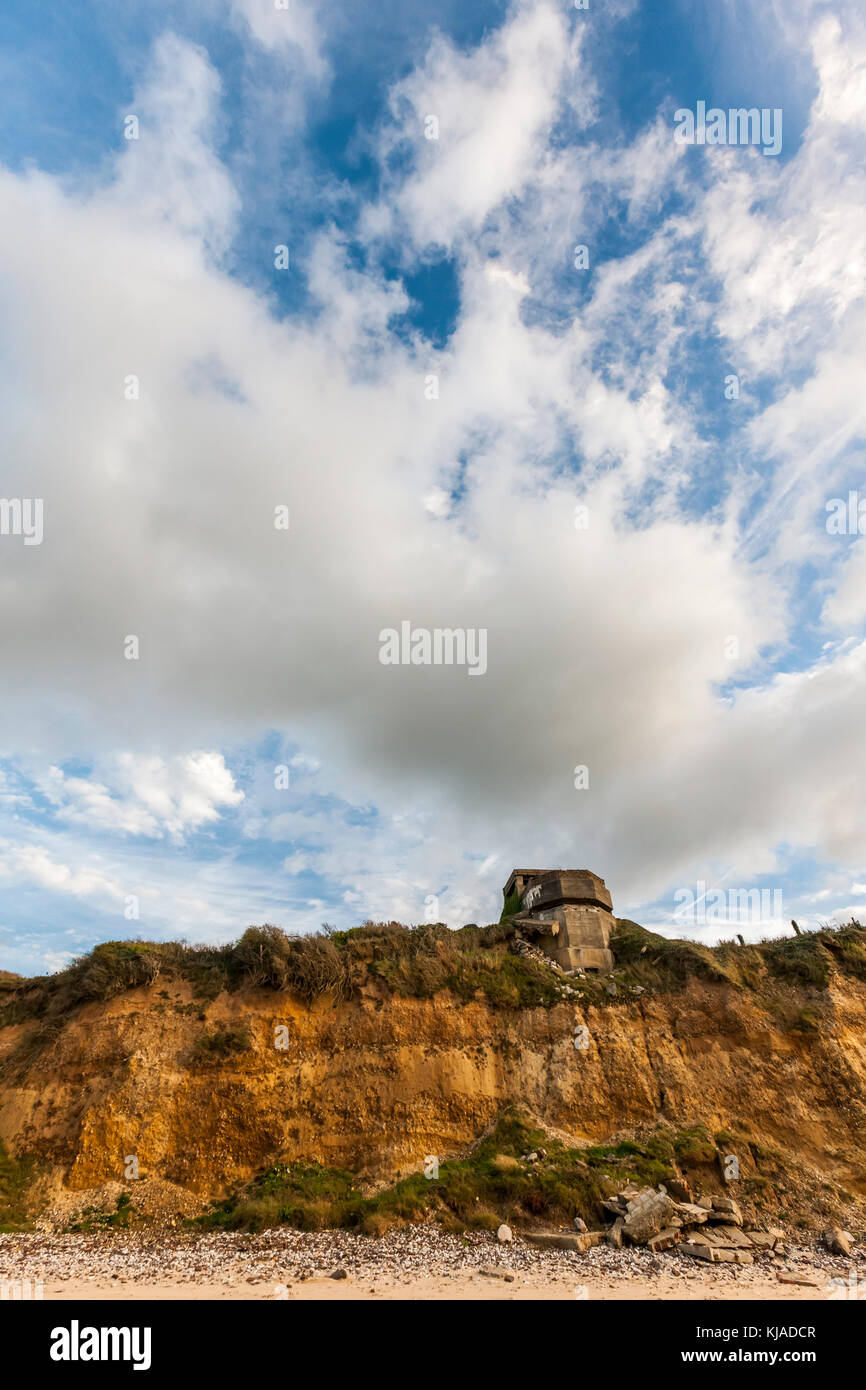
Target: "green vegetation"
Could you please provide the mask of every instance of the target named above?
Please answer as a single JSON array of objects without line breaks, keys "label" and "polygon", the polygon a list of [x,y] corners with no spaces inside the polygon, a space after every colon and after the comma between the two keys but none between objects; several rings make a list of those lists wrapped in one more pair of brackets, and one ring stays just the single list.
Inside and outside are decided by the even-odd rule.
[{"label": "green vegetation", "polygon": [[[372,1196],[363,1196],[351,1173],[310,1163],[278,1164],[191,1224],[200,1226],[253,1231],[282,1223],[305,1231],[341,1226],[376,1234],[401,1223],[434,1221],[450,1230],[495,1229],[503,1220],[517,1229],[545,1222],[571,1222],[578,1215],[594,1227],[611,1218],[601,1203],[629,1182],[651,1186],[677,1177],[679,1164],[715,1162],[716,1149],[708,1132],[700,1127],[688,1130],[658,1129],[642,1139],[576,1150],[551,1139],[510,1109],[465,1159],[441,1162],[436,1179],[419,1172]],[[531,1152],[539,1155],[535,1163],[526,1161]]]},{"label": "green vegetation", "polygon": [[623,967],[628,981],[669,991],[695,977],[753,991],[774,980],[820,990],[825,989],[834,970],[866,981],[866,931],[857,920],[840,926],[825,925],[816,931],[742,946],[736,942],[722,942],[712,948],[690,940],[669,940],[632,922],[619,918],[610,942],[618,967]]},{"label": "green vegetation", "polygon": [[28,1229],[30,1223],[26,1205],[26,1195],[31,1179],[31,1165],[29,1161],[13,1160],[0,1140],[0,1232],[12,1232]]},{"label": "green vegetation", "polygon": [[[748,982],[749,967],[758,965],[760,948],[741,947],[726,943],[713,947],[685,939],[668,939],[625,919],[618,919],[610,942],[617,964],[628,968],[628,979],[645,985],[673,989],[696,977],[712,982],[740,985]],[[750,954],[754,950],[756,954],[753,961]]]},{"label": "green vegetation", "polygon": [[133,1204],[130,1196],[126,1193],[121,1193],[117,1199],[115,1210],[111,1212],[105,1212],[91,1206],[86,1207],[77,1220],[70,1224],[69,1232],[79,1234],[89,1234],[104,1230],[127,1229],[140,1223],[141,1219]]},{"label": "green vegetation", "polygon": [[501,913],[500,922],[503,923],[518,913],[521,908],[520,895],[516,888],[513,893],[506,899]]},{"label": "green vegetation", "polygon": [[[199,1013],[222,992],[251,987],[289,993],[307,1003],[326,997],[334,1004],[353,999],[363,984],[379,982],[386,993],[426,999],[446,989],[466,1003],[480,997],[501,1011],[553,1006],[562,1000],[564,979],[534,957],[518,956],[509,948],[516,929],[507,911],[499,923],[452,931],[442,924],[367,923],[354,929],[291,936],[272,925],[250,927],[234,945],[191,946],[181,942],[112,941],[101,944],[57,974],[27,979],[0,973],[0,1025],[33,1022],[4,1065],[18,1068],[49,1045],[72,1010],[143,985],[186,981],[200,1005],[168,1001],[168,990],[159,988],[160,1008]],[[714,947],[687,940],[667,939],[628,920],[619,919],[610,940],[616,963],[616,992],[611,996],[600,976],[570,977],[567,982],[578,1002],[603,1008],[620,1007],[642,991],[674,993],[696,979],[738,990],[758,991],[765,1006],[791,1031],[815,1034],[820,1016],[815,997],[790,999],[792,986],[801,993],[824,990],[835,971],[866,981],[866,930],[856,922],[787,938],[744,945],[726,941]],[[220,1044],[202,1042],[202,1053],[218,1054]]]}]

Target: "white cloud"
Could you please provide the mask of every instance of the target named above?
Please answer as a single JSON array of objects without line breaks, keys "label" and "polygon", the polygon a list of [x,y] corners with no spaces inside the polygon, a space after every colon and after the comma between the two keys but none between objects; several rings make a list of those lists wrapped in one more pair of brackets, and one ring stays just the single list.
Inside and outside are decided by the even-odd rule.
[{"label": "white cloud", "polygon": [[105,762],[105,769],[113,784],[111,788],[104,782],[64,774],[59,767],[51,767],[40,787],[63,820],[95,830],[156,837],[167,835],[178,841],[188,832],[219,820],[222,808],[235,807],[244,799],[220,753],[198,752],[165,759],[158,755],[123,753]]},{"label": "white cloud", "polygon": [[[43,175],[0,174],[0,298],[17,343],[0,388],[8,436],[6,492],[45,496],[44,545],[5,551],[4,726],[32,757],[93,762],[91,777],[54,773],[46,788],[69,828],[178,840],[241,802],[223,757],[183,749],[226,747],[275,727],[302,744],[340,804],[377,805],[382,822],[372,829],[344,824],[341,811],[289,809],[250,819],[248,833],[294,841],[284,874],[316,871],[336,882],[357,912],[420,919],[426,893],[442,894],[443,915],[456,923],[490,916],[512,860],[585,864],[604,874],[619,898],[652,897],[714,858],[737,865],[737,879],[774,870],[780,841],[856,865],[862,861],[863,649],[842,647],[773,679],[762,675],[761,654],[794,638],[788,609],[800,550],[826,557],[822,495],[861,426],[863,186],[845,141],[860,139],[859,46],[824,30],[815,43],[823,91],[801,148],[780,165],[723,151],[696,187],[655,119],[607,168],[603,149],[551,150],[547,136],[578,80],[584,106],[593,89],[558,8],[541,3],[517,10],[508,24],[467,53],[441,40],[395,94],[395,112],[418,141],[418,167],[387,185],[370,228],[407,227],[415,245],[450,244],[460,271],[461,310],[454,337],[439,351],[392,333],[407,296],[375,268],[360,270],[332,228],[315,240],[305,267],[320,314],[277,323],[262,300],[215,265],[236,226],[237,200],[216,148],[218,82],[202,52],[168,38],[141,93],[142,137],[106,182],[77,188]],[[743,475],[719,479],[720,505],[697,521],[681,494],[707,456],[699,409],[671,381],[685,331],[721,332],[746,373],[766,373],[775,398],[743,439]],[[226,863],[192,887],[159,870],[159,920],[203,930],[272,912],[283,889]],[[581,300],[561,275],[590,206],[585,189],[602,178],[605,211],[622,206],[635,225],[676,184],[685,205],[626,256],[596,270]],[[407,618],[417,625],[486,627],[490,668],[482,681],[450,669],[382,668],[377,633]],[[17,861],[47,888],[88,882],[84,855]],[[859,578],[852,569],[825,592],[829,621],[855,621]],[[782,464],[770,501],[747,526],[739,519],[765,457]],[[291,531],[273,529],[274,506],[291,505]],[[423,141],[423,116],[439,116],[440,141]],[[127,633],[141,636],[140,661],[123,659]],[[123,399],[127,373],[141,377],[141,400]],[[573,768],[590,766],[590,792],[574,790]],[[439,400],[425,400],[424,377],[439,374]],[[589,507],[589,529],[574,529],[575,505]],[[720,288],[714,305],[701,249]],[[740,660],[725,655],[729,635],[739,638]],[[719,695],[733,676],[746,688]]]},{"label": "white cloud", "polygon": [[822,616],[827,623],[842,629],[857,627],[866,616],[866,545],[861,538],[853,543],[840,572],[834,591],[825,603]]},{"label": "white cloud", "polygon": [[[217,254],[225,249],[230,240],[240,200],[212,144],[216,131],[216,117],[221,84],[204,51],[169,32],[157,39],[147,80],[135,92],[128,114],[136,116],[139,123],[137,138],[123,138],[123,151],[117,162],[117,176],[105,194],[105,212],[112,210],[120,217],[116,230],[119,235],[123,216],[132,206],[142,223],[167,223],[173,230],[196,237]],[[126,261],[128,273],[134,275],[135,260]]]},{"label": "white cloud", "polygon": [[434,37],[424,63],[393,89],[390,102],[401,133],[414,147],[418,170],[396,193],[395,204],[418,244],[439,243],[449,246],[461,232],[476,230],[503,199],[518,194],[533,171],[559,107],[559,84],[567,74],[576,84],[587,79],[577,74],[579,38],[570,38],[562,9],[545,2],[516,7],[509,21],[471,52],[460,52],[444,35]]},{"label": "white cloud", "polygon": [[32,885],[53,893],[69,894],[76,897],[106,897],[115,902],[124,900],[124,892],[119,883],[98,868],[86,867],[75,869],[57,860],[41,846],[31,845],[16,846],[3,841],[4,857],[0,865],[0,877],[27,885]]},{"label": "white cloud", "polygon": [[323,53],[323,37],[318,17],[316,0],[285,0],[278,7],[274,0],[232,0],[232,11],[244,24],[257,42],[265,49],[279,53],[295,50],[301,54],[304,66],[312,77],[320,81],[329,75],[330,69]]}]

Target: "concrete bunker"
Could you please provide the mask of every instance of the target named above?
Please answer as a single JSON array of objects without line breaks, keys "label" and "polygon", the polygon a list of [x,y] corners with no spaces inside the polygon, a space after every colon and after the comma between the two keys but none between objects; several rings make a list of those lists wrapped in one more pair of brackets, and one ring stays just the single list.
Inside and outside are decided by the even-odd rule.
[{"label": "concrete bunker", "polygon": [[520,898],[520,912],[513,918],[518,931],[566,970],[579,969],[607,974],[615,965],[608,943],[614,924],[611,898],[603,879],[588,870],[536,870],[514,869],[503,890],[506,901],[516,892]]}]

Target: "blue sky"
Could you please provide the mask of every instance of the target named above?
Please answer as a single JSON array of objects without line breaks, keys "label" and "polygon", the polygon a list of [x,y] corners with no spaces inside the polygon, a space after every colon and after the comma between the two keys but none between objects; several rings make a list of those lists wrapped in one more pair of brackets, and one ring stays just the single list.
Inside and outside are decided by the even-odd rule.
[{"label": "blue sky", "polygon": [[[855,3],[570,3],[319,5],[312,0],[110,4],[97,1],[47,12],[14,2],[0,16],[0,298],[0,399],[7,431],[2,497],[43,499],[42,543],[1,534],[0,969],[51,970],[98,940],[131,935],[227,940],[255,920],[301,930],[378,918],[489,921],[514,864],[589,867],[606,878],[619,913],[677,932],[676,892],[700,883],[781,892],[785,910],[767,920],[699,925],[697,935],[764,934],[866,909],[862,712],[866,568],[863,535],[828,533],[827,503],[863,490],[866,33]],[[487,632],[488,670],[382,665],[379,633],[402,623]],[[783,112],[781,153],[733,143],[684,146],[675,141],[675,111],[699,104]]]}]

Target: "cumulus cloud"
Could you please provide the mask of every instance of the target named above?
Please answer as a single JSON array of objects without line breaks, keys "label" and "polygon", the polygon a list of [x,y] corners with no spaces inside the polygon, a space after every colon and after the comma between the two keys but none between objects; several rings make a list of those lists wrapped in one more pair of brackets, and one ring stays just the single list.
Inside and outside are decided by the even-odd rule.
[{"label": "cumulus cloud", "polygon": [[559,108],[559,85],[567,75],[577,79],[579,35],[570,36],[562,10],[546,2],[517,7],[510,21],[477,48],[462,53],[443,35],[434,37],[423,64],[392,89],[391,106],[397,124],[385,146],[407,140],[414,151],[415,169],[394,191],[393,208],[420,247],[434,242],[451,247],[458,234],[477,231],[497,204],[521,191],[545,145]]},{"label": "cumulus cloud", "polygon": [[4,856],[0,864],[0,877],[8,881],[34,885],[51,893],[69,894],[75,897],[106,897],[115,902],[122,901],[124,896],[121,886],[98,868],[84,867],[74,869],[69,865],[58,861],[46,850],[40,846],[30,845],[18,846],[3,841]]},{"label": "cumulus cloud", "polygon": [[[357,208],[365,259],[330,225],[315,233],[302,269],[311,311],[286,319],[224,268],[238,203],[219,153],[219,82],[204,52],[171,36],[160,42],[141,92],[142,131],[107,177],[72,185],[40,173],[0,173],[0,300],[17,342],[0,381],[8,438],[7,493],[45,497],[43,545],[4,545],[4,749],[56,764],[43,789],[66,826],[176,842],[240,805],[242,795],[221,753],[188,754],[188,748],[226,749],[275,729],[303,745],[334,805],[245,808],[249,838],[288,844],[282,883],[312,871],[336,887],[349,914],[421,917],[429,893],[453,923],[492,915],[512,861],[586,864],[605,875],[618,901],[645,901],[714,862],[738,877],[781,871],[780,844],[851,865],[860,863],[863,653],[860,643],[800,654],[795,606],[802,554],[821,562],[826,621],[859,622],[856,561],[837,575],[822,508],[861,431],[863,185],[849,154],[862,138],[862,48],[826,23],[813,32],[819,94],[800,148],[779,163],[719,149],[695,177],[655,111],[634,141],[607,159],[599,142],[564,150],[552,135],[560,118],[591,131],[593,76],[560,7],[519,5],[501,27],[465,51],[441,37],[392,93],[391,116],[378,134],[382,192]],[[412,264],[433,242],[451,249],[460,279],[456,328],[443,347],[396,327],[409,295],[377,257],[395,235],[393,254]],[[401,623],[488,630],[488,674],[474,681],[457,667],[382,667],[377,634]],[[767,387],[747,400],[723,449],[679,376],[710,337]],[[629,248],[580,280],[570,257],[614,211],[631,227]],[[160,897],[182,920],[203,921],[214,893],[171,885]],[[232,882],[269,910],[282,892],[223,867],[210,886],[236,900]],[[259,43],[275,43],[261,13],[244,7]],[[371,824],[348,822],[342,807],[377,806]],[[31,878],[56,872],[28,851]],[[424,139],[424,117],[439,117],[439,141]],[[60,769],[77,757],[94,768],[87,776]],[[589,790],[575,788],[575,766],[589,767]],[[128,635],[139,637],[139,659],[125,659]],[[279,506],[290,507],[289,529],[273,525]]]},{"label": "cumulus cloud", "polygon": [[165,834],[178,841],[189,832],[219,820],[222,809],[239,805],[244,793],[238,789],[221,753],[202,752],[178,755],[168,761],[159,755],[123,753],[105,763],[113,786],[89,778],[67,775],[56,766],[50,768],[40,787],[61,819],[96,830],[160,837]]}]

